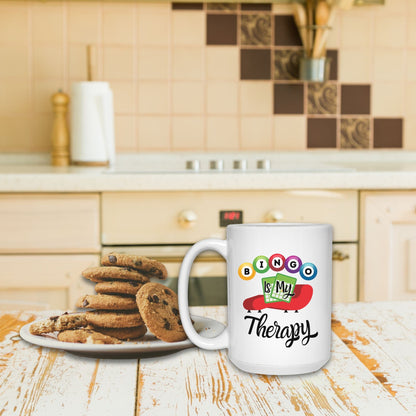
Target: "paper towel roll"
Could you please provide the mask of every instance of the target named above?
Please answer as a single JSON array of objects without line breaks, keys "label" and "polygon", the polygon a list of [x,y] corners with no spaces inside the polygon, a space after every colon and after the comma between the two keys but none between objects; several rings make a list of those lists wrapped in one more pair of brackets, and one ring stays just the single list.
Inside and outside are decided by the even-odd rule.
[{"label": "paper towel roll", "polygon": [[91,81],[87,82],[78,82],[72,84],[71,93],[71,157],[73,164],[90,165],[100,165],[113,164],[115,157],[114,121],[113,100],[113,95],[110,87],[107,82],[100,82]]}]

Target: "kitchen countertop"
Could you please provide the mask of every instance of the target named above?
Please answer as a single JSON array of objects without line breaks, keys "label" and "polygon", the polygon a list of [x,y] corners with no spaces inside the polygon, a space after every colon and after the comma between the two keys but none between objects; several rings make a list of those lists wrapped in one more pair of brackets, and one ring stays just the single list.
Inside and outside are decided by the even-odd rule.
[{"label": "kitchen countertop", "polygon": [[[321,151],[265,153],[202,153],[124,154],[118,156],[116,165],[112,168],[94,167],[53,167],[49,165],[49,155],[0,155],[0,192],[90,192],[113,191],[237,190],[324,189],[387,189],[416,189],[416,152],[404,151],[332,151]],[[232,160],[250,157],[249,167],[248,171],[235,173],[229,167],[223,172],[209,172],[207,168],[210,159],[225,159],[225,166],[231,166]],[[268,172],[255,171],[250,163],[254,164],[256,159],[272,159],[272,169]],[[185,172],[185,160],[200,159],[202,168],[199,172]]]},{"label": "kitchen countertop", "polygon": [[[49,316],[47,312],[0,312],[0,398],[2,415],[75,415],[104,416],[118,414],[123,416],[204,414],[211,415],[264,415],[277,414],[300,415],[416,415],[416,399],[414,387],[416,376],[416,302],[391,302],[340,304],[334,305],[333,323],[332,358],[322,369],[314,373],[300,376],[264,376],[245,373],[234,367],[228,360],[226,351],[205,351],[193,348],[162,357],[135,359],[100,359],[81,357],[61,351],[33,346],[20,339],[18,332],[22,326],[40,316]],[[191,309],[194,314],[207,316],[225,322],[226,307],[199,307]]]}]

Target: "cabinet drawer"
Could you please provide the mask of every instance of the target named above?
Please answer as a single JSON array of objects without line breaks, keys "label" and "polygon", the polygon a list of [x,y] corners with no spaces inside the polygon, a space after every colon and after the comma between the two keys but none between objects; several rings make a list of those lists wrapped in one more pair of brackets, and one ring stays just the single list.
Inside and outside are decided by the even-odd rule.
[{"label": "cabinet drawer", "polygon": [[91,194],[1,194],[0,202],[0,253],[47,253],[66,252],[91,253],[100,251],[99,230],[99,194]]},{"label": "cabinet drawer", "polygon": [[[307,190],[303,191],[272,191],[198,192],[153,192],[131,193],[102,193],[102,240],[104,244],[144,244],[175,243],[189,244],[204,238],[213,237],[224,238],[226,229],[220,226],[220,210],[242,210],[243,223],[264,222],[272,216],[283,222],[324,222],[334,225],[334,241],[356,241],[358,225],[358,193],[354,191],[324,191]],[[193,222],[180,221],[181,216],[185,213]]]},{"label": "cabinet drawer", "polygon": [[48,309],[74,309],[77,298],[83,294],[94,292],[94,284],[81,277],[82,270],[88,267],[98,266],[100,261],[100,255],[0,255],[0,303],[3,301],[32,302],[44,303]]}]

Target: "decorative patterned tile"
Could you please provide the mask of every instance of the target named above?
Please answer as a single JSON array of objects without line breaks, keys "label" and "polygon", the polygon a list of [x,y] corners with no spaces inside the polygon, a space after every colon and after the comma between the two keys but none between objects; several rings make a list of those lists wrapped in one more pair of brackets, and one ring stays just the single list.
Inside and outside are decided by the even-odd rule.
[{"label": "decorative patterned tile", "polygon": [[336,130],[337,120],[334,118],[308,118],[307,129],[307,148],[336,148]]},{"label": "decorative patterned tile", "polygon": [[346,118],[341,120],[341,149],[369,149],[370,124],[370,120],[367,118]]},{"label": "decorative patterned tile", "polygon": [[246,11],[259,11],[257,10],[263,11],[261,10],[267,11],[271,11],[272,7],[273,6],[269,3],[243,3],[245,4],[241,4],[241,10]]},{"label": "decorative patterned tile", "polygon": [[308,114],[336,114],[337,106],[337,85],[333,83],[308,83]]},{"label": "decorative patterned tile", "polygon": [[172,5],[172,10],[202,10],[203,8],[203,3],[198,3],[178,2],[173,2]]},{"label": "decorative patterned tile", "polygon": [[403,118],[374,118],[374,148],[402,148],[403,144]]},{"label": "decorative patterned tile", "polygon": [[237,15],[233,14],[207,14],[207,45],[237,45]]},{"label": "decorative patterned tile", "polygon": [[267,80],[271,79],[271,51],[263,49],[241,49],[240,62],[240,74],[242,80]]},{"label": "decorative patterned tile", "polygon": [[370,114],[370,97],[371,93],[370,89],[370,85],[341,85],[341,114]]},{"label": "decorative patterned tile", "polygon": [[274,114],[304,114],[304,87],[303,83],[301,84],[274,84]]},{"label": "decorative patterned tile", "polygon": [[294,20],[293,15],[274,15],[274,44],[277,46],[303,46]]},{"label": "decorative patterned tile", "polygon": [[271,14],[262,13],[260,14],[243,14],[241,17],[240,36],[242,45],[258,45],[267,46],[271,44]]},{"label": "decorative patterned tile", "polygon": [[299,62],[302,55],[302,51],[295,49],[289,49],[285,50],[274,50],[274,73],[273,75],[275,80],[299,80]]},{"label": "decorative patterned tile", "polygon": [[223,11],[230,11],[237,10],[238,8],[238,4],[236,3],[207,3],[207,8],[208,10]]}]

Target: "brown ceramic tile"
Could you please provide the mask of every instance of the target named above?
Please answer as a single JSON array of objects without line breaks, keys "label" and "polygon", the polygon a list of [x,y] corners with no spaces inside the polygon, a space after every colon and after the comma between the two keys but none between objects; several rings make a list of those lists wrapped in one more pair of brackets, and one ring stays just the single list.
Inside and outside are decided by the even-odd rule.
[{"label": "brown ceramic tile", "polygon": [[271,5],[270,3],[244,3],[246,4],[241,4],[241,10],[246,11],[271,11],[272,6]]},{"label": "brown ceramic tile", "polygon": [[274,84],[274,114],[304,114],[304,84]]},{"label": "brown ceramic tile", "polygon": [[241,17],[240,33],[241,45],[256,45],[267,46],[271,44],[271,15],[266,13],[257,13],[255,14],[243,14]]},{"label": "brown ceramic tile", "polygon": [[403,119],[399,118],[374,118],[374,148],[402,148],[403,144]]},{"label": "brown ceramic tile", "polygon": [[203,3],[197,3],[177,2],[173,2],[172,5],[172,10],[202,10],[203,8]]},{"label": "brown ceramic tile", "polygon": [[234,14],[207,14],[207,45],[237,45],[237,16]]},{"label": "brown ceramic tile", "polygon": [[337,122],[335,118],[308,118],[307,131],[307,148],[336,148],[336,124]]},{"label": "brown ceramic tile", "polygon": [[337,85],[334,83],[308,83],[308,114],[336,114],[337,106]]},{"label": "brown ceramic tile", "polygon": [[370,89],[370,85],[341,85],[341,114],[370,114],[370,97],[371,93]]},{"label": "brown ceramic tile", "polygon": [[240,54],[240,78],[243,80],[267,80],[271,79],[271,51],[267,49],[241,49]]},{"label": "brown ceramic tile", "polygon": [[346,149],[369,149],[370,120],[367,118],[346,118],[341,120],[341,148]]},{"label": "brown ceramic tile", "polygon": [[299,62],[302,55],[302,51],[297,49],[288,49],[284,50],[274,50],[274,73],[273,75],[275,80],[299,80]]},{"label": "brown ceramic tile", "polygon": [[274,44],[277,46],[302,46],[302,44],[294,19],[292,15],[275,15],[274,18]]},{"label": "brown ceramic tile", "polygon": [[331,59],[330,65],[330,69],[329,80],[338,80],[338,50],[327,50],[327,57]]},{"label": "brown ceramic tile", "polygon": [[238,8],[238,4],[236,3],[207,3],[207,8],[208,10],[223,11],[228,11],[237,10]]}]

